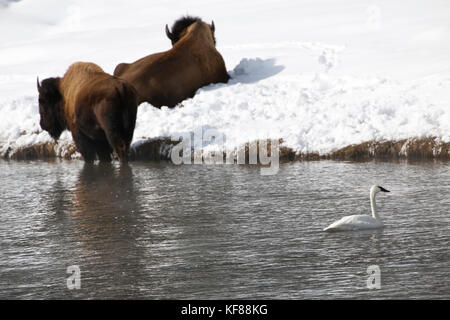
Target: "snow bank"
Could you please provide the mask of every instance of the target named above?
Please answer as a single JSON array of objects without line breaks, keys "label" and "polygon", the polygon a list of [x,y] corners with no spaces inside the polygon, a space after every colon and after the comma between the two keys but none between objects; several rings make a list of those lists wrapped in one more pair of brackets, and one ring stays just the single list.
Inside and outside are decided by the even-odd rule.
[{"label": "snow bank", "polygon": [[192,132],[213,128],[224,135],[226,147],[233,148],[250,141],[261,139],[283,139],[284,145],[302,153],[318,152],[322,155],[347,145],[375,139],[402,139],[413,137],[439,136],[446,141],[450,141],[450,118],[448,94],[450,90],[450,78],[440,80],[435,88],[436,79],[423,80],[406,84],[382,78],[368,78],[338,77],[325,74],[270,77],[282,69],[273,60],[245,59],[231,73],[233,78],[228,85],[212,85],[199,91],[195,97],[184,102],[182,107],[156,109],[147,104],[141,105],[138,114],[138,121],[135,133],[135,139],[158,136],[170,137],[173,133]]},{"label": "snow bank", "polygon": [[[150,53],[168,49],[171,44],[164,34],[164,25],[189,12],[215,21],[218,49],[223,55],[232,78],[228,84],[213,85],[200,89],[195,96],[173,109],[157,109],[146,103],[140,105],[133,144],[136,149],[146,141],[213,129],[224,136],[224,145],[203,144],[204,148],[230,150],[248,142],[260,139],[283,139],[283,146],[299,154],[316,153],[324,155],[353,144],[374,141],[437,137],[444,143],[450,141],[450,6],[445,0],[426,4],[408,1],[384,2],[377,6],[370,1],[345,0],[339,3],[324,0],[311,3],[293,3],[289,1],[255,2],[230,1],[222,5],[208,4],[197,0],[183,6],[172,0],[153,6],[142,0],[125,3],[121,1],[89,1],[75,0],[65,3],[54,0],[42,0],[38,5],[32,0],[0,3],[0,29],[9,31],[0,33],[0,156],[7,157],[24,148],[53,144],[49,135],[40,129],[37,100],[36,77],[61,76],[71,63],[79,60],[96,62],[110,73],[118,62],[133,61]],[[63,157],[79,157],[67,131],[53,148],[55,155]]]}]

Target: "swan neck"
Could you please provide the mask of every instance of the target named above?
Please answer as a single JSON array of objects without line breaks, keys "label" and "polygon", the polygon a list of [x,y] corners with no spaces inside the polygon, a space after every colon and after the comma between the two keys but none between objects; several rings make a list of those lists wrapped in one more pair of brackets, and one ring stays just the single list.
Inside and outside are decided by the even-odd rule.
[{"label": "swan neck", "polygon": [[370,196],[370,200],[371,206],[372,216],[373,218],[378,220],[379,218],[378,213],[377,215],[376,208],[375,193],[371,192]]}]

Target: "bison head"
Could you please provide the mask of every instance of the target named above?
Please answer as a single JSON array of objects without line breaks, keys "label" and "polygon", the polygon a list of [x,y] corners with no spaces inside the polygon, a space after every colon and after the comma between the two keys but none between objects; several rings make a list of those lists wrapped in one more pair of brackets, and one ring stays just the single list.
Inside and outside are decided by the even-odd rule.
[{"label": "bison head", "polygon": [[[201,22],[203,23],[201,19],[197,17],[186,16],[181,18],[176,21],[175,22],[172,27],[172,33],[170,30],[167,24],[166,25],[165,29],[167,37],[171,40],[173,46],[174,45],[185,35],[185,30],[191,25],[196,22]],[[214,45],[216,45],[214,20],[211,24],[212,25],[209,25]]]},{"label": "bison head", "polygon": [[59,78],[47,78],[40,83],[38,78],[37,82],[37,86],[39,94],[39,101],[40,125],[42,129],[48,132],[56,141],[65,129],[65,123],[62,112],[62,103],[63,99],[59,89]]}]

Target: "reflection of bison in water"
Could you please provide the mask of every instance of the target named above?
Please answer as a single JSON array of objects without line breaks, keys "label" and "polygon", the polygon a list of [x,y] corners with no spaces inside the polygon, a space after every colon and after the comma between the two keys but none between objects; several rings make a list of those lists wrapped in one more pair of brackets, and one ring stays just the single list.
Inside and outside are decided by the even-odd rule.
[{"label": "reflection of bison in water", "polygon": [[111,156],[113,149],[121,161],[127,161],[129,148],[135,127],[137,108],[137,97],[135,89],[125,81],[112,76],[106,73],[98,66],[92,63],[77,62],[70,66],[63,78],[50,78],[43,80],[41,85],[38,80],[40,123],[42,129],[47,130],[56,141],[65,129],[70,130],[75,143],[86,162],[93,162],[97,154],[100,161],[111,162]]},{"label": "reflection of bison in water", "polygon": [[122,63],[115,67],[114,75],[123,78],[131,83],[136,88],[139,98],[139,103],[146,101],[157,107],[165,106],[172,107],[187,98],[192,97],[199,88],[212,83],[226,83],[230,78],[226,70],[224,61],[220,53],[215,49],[214,24],[208,25],[199,18],[185,17],[175,21],[171,32],[166,24],[166,33],[173,45],[172,49],[144,57],[131,64]]}]

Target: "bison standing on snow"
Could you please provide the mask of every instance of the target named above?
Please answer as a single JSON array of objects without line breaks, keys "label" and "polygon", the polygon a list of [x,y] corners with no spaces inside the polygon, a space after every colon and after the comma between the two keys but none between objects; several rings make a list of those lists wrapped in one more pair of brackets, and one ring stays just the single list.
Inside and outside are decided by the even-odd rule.
[{"label": "bison standing on snow", "polygon": [[214,21],[210,26],[199,18],[187,16],[176,21],[172,27],[172,32],[166,27],[166,33],[173,46],[170,50],[150,55],[140,59],[133,63],[122,63],[116,66],[114,75],[123,78],[132,84],[137,90],[139,102],[148,102],[154,106],[159,108],[163,106],[173,107],[180,102],[193,96],[199,88],[212,83],[226,83],[230,78],[226,70],[224,61],[220,53],[215,48],[216,43],[214,34],[215,30]]},{"label": "bison standing on snow", "polygon": [[77,62],[70,66],[63,78],[48,78],[39,83],[38,79],[40,123],[42,129],[47,131],[56,141],[65,129],[70,130],[76,146],[86,162],[92,162],[97,158],[103,162],[110,162],[113,149],[117,154],[119,160],[125,163],[128,159],[128,153],[135,126],[137,110],[137,95],[133,86],[122,80],[105,73],[100,67],[92,63]]}]

